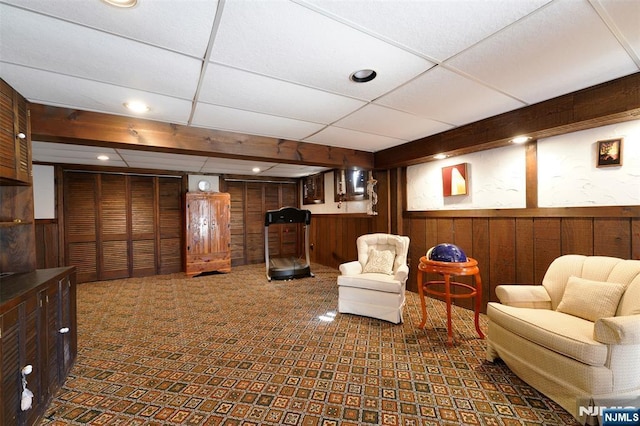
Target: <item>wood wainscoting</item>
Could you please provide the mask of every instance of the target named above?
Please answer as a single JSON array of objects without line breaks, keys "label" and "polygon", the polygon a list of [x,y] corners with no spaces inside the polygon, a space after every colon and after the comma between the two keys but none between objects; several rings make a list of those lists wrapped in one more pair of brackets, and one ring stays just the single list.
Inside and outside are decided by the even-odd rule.
[{"label": "wood wainscoting", "polygon": [[[417,291],[416,270],[420,256],[424,255],[429,248],[440,243],[452,243],[458,245],[470,256],[478,260],[483,284],[482,306],[485,311],[487,302],[496,300],[495,287],[500,284],[540,284],[549,264],[560,255],[571,254],[613,256],[628,259],[640,259],[640,206],[620,207],[554,208],[421,212],[406,212],[404,216],[404,233],[412,238],[409,252],[410,264],[410,275],[406,287],[412,291]],[[462,299],[460,305],[471,308],[470,301]]]}]

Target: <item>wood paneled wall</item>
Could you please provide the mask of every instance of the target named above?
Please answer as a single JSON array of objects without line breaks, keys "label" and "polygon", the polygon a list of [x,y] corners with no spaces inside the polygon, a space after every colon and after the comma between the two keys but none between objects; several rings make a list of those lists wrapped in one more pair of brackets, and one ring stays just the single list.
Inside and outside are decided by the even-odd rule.
[{"label": "wood paneled wall", "polygon": [[57,219],[39,219],[35,221],[36,243],[36,268],[41,269],[53,268],[61,266],[59,262],[59,240],[58,223]]},{"label": "wood paneled wall", "polygon": [[[404,223],[405,233],[411,238],[410,253],[410,276],[406,287],[412,291],[417,291],[417,266],[420,258],[431,247],[439,243],[453,243],[462,248],[467,255],[478,260],[483,284],[482,306],[486,308],[487,301],[496,301],[495,286],[507,283],[540,284],[549,264],[560,255],[569,254],[598,255],[640,259],[640,206],[625,207],[608,207],[553,209],[532,209],[424,212],[405,212]],[[470,307],[465,299],[460,305]],[[462,277],[461,282],[471,281]],[[427,279],[438,279],[433,275]]]},{"label": "wood paneled wall", "polygon": [[398,231],[397,222],[391,220],[397,217],[398,210],[402,204],[402,196],[397,190],[397,184],[401,176],[397,173],[392,173],[388,171],[377,171],[373,173],[377,181],[376,189],[378,194],[377,215],[371,216],[364,214],[322,214],[312,215],[310,230],[311,260],[324,265],[337,268],[341,263],[357,259],[356,240],[358,236],[369,233],[403,233]]}]

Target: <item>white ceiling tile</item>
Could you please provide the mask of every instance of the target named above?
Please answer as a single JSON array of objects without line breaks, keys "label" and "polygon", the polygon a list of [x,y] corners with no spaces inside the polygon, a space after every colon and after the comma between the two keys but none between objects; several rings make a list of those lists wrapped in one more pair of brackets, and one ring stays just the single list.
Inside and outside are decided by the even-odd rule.
[{"label": "white ceiling tile", "polygon": [[[431,67],[433,63],[296,4],[284,0],[261,1],[232,0],[225,3],[220,27],[215,39],[211,61],[253,71],[258,73],[365,100],[373,99]],[[378,73],[377,79],[365,84],[352,83],[348,78],[353,71],[366,68],[373,69]]]},{"label": "white ceiling tile", "polygon": [[215,64],[209,64],[204,77],[199,98],[202,102],[292,118],[307,121],[328,124],[363,106],[365,102],[315,89]]},{"label": "white ceiling tile", "polygon": [[452,128],[453,126],[407,113],[373,104],[370,104],[347,117],[335,123],[335,126],[372,133],[398,139],[409,140],[414,140]]},{"label": "white ceiling tile", "polygon": [[538,102],[636,72],[638,68],[587,1],[557,0],[548,6],[492,37],[482,42],[449,61],[447,65],[456,68],[514,96],[529,103]]},{"label": "white ceiling tile", "polygon": [[246,160],[241,160],[210,157],[212,158],[208,158],[202,169],[202,172],[207,173],[230,174],[250,175],[255,174],[252,168],[257,167],[261,170],[267,170],[275,166],[277,163],[272,163],[260,161]]},{"label": "white ceiling tile", "polygon": [[46,151],[51,152],[56,152],[61,155],[66,156],[71,156],[81,158],[95,157],[101,154],[109,155],[111,157],[118,157],[117,153],[114,149],[101,147],[78,145],[59,143],[55,143],[36,141],[32,141],[33,156],[38,155],[42,152]]},{"label": "white ceiling tile", "polygon": [[192,124],[196,126],[272,137],[288,139],[299,140],[321,129],[324,125],[297,120],[235,109],[203,103],[198,103],[193,117]]},{"label": "white ceiling tile", "polygon": [[636,58],[640,58],[640,1],[634,0],[599,0],[599,4],[601,4],[611,20],[607,20],[608,23],[612,21],[616,30],[619,31],[625,43],[627,43],[634,53]]},{"label": "white ceiling tile", "polygon": [[167,170],[179,172],[201,172],[201,162],[191,162],[177,163],[169,161],[156,162],[144,161],[140,160],[136,159],[136,160],[127,161],[126,165],[131,168],[148,169]]},{"label": "white ceiling tile", "polygon": [[212,28],[218,2],[214,0],[189,0],[188,4],[178,1],[141,1],[134,7],[126,10],[110,6],[106,2],[95,0],[90,1],[12,0],[2,0],[7,3],[105,31],[198,57],[204,57]]},{"label": "white ceiling tile", "polygon": [[326,167],[310,166],[304,166],[292,164],[281,164],[276,165],[263,173],[267,173],[271,176],[282,177],[299,177],[308,176],[330,170]]},{"label": "white ceiling tile", "polygon": [[138,150],[127,150],[117,149],[119,154],[130,167],[145,168],[153,168],[180,171],[200,171],[207,160],[207,157],[188,155]]},{"label": "white ceiling tile", "polygon": [[[32,141],[32,160],[36,162],[47,162],[71,164],[81,164],[107,166],[123,167],[127,166],[114,149],[108,148],[88,146]],[[108,155],[109,161],[98,160],[97,155]]]},{"label": "white ceiling tile", "polygon": [[[37,103],[119,115],[137,116],[142,118],[179,124],[187,124],[191,110],[191,105],[190,101],[122,87],[35,69],[4,63],[0,63],[3,78],[29,101]],[[141,101],[150,106],[150,110],[143,115],[135,115],[125,108],[123,104],[134,100]]]},{"label": "white ceiling tile", "polygon": [[[0,58],[6,62],[85,78],[187,99],[191,99],[195,93],[201,67],[201,61],[182,55],[63,21],[0,4],[0,14],[2,18],[0,29]],[[24,27],[36,27],[39,31],[23,31]]]},{"label": "white ceiling tile", "polygon": [[446,69],[440,66],[433,68],[411,82],[378,99],[375,103],[408,112],[423,117],[455,125],[461,125],[519,108],[526,105],[519,101]]},{"label": "white ceiling tile", "polygon": [[346,1],[324,0],[293,0],[303,4],[307,4],[330,13],[346,22],[350,23],[438,61],[442,61],[465,49],[523,17],[552,0],[503,0],[481,1],[466,0],[450,1],[421,1],[407,0],[385,1],[355,0]]},{"label": "white ceiling tile", "polygon": [[370,152],[374,152],[407,142],[407,140],[403,139],[394,138],[343,128],[333,126],[329,126],[321,131],[303,140],[306,142],[316,143],[326,145],[353,149]]}]

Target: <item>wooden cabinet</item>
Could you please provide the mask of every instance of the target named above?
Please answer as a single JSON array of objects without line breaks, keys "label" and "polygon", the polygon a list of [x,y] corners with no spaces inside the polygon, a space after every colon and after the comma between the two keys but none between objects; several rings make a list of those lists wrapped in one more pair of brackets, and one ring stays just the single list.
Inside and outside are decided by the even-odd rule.
[{"label": "wooden cabinet", "polygon": [[28,109],[26,100],[0,78],[0,272],[27,272],[36,269],[35,236],[33,194],[31,183],[31,165],[30,134]]},{"label": "wooden cabinet", "polygon": [[210,271],[230,272],[231,266],[230,207],[230,195],[226,193],[186,193],[185,255],[185,271],[187,275],[191,276]]},{"label": "wooden cabinet", "polygon": [[[0,424],[4,426],[37,424],[53,396],[62,385],[75,359],[77,351],[75,268],[55,268],[37,270],[0,279]],[[22,382],[22,371],[25,366],[31,366],[31,373],[25,376],[28,389],[34,394],[31,408],[25,411],[21,410]]]},{"label": "wooden cabinet", "polygon": [[14,184],[31,184],[31,157],[30,142],[29,115],[27,103],[24,98],[2,80],[0,78],[0,180]]}]

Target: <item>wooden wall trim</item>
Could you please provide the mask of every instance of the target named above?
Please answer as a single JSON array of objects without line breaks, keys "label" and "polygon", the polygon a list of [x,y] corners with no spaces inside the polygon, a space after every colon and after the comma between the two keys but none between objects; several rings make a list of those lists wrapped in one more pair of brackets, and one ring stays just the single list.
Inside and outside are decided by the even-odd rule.
[{"label": "wooden wall trim", "polygon": [[380,151],[375,153],[375,164],[377,168],[388,169],[422,163],[431,159],[433,155],[441,152],[456,155],[504,146],[515,136],[524,135],[537,139],[633,120],[640,118],[640,72],[631,75],[516,110],[482,120],[444,132]]},{"label": "wooden wall trim", "polygon": [[451,218],[455,217],[466,218],[484,218],[499,217],[522,218],[538,218],[545,217],[549,218],[576,217],[590,217],[605,218],[609,217],[622,218],[640,218],[640,206],[633,205],[629,206],[609,206],[585,207],[532,208],[514,209],[493,209],[461,210],[416,211],[406,211],[403,217],[408,219],[427,218]]},{"label": "wooden wall trim", "polygon": [[537,149],[537,141],[534,142],[528,143],[525,148],[526,176],[525,183],[526,181],[526,208],[538,208],[538,172]]},{"label": "wooden wall trim", "polygon": [[35,104],[31,104],[31,131],[33,140],[107,147],[113,148],[147,150],[206,156],[320,166],[334,168],[357,167],[373,170],[373,154],[369,152],[310,143],[220,131],[134,118]]}]

